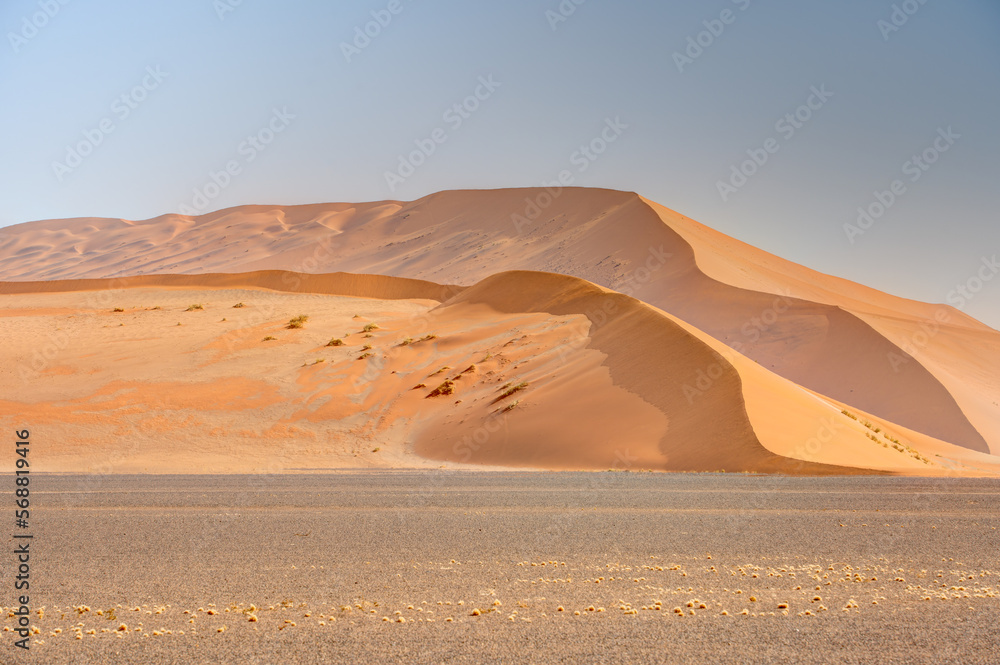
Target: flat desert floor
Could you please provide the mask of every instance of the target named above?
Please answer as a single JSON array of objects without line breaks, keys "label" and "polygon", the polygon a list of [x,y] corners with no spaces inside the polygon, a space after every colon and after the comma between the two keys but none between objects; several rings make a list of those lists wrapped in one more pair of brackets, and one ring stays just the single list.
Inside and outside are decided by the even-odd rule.
[{"label": "flat desert floor", "polygon": [[[32,607],[36,629],[28,663],[264,663],[397,662],[424,663],[691,663],[995,663],[1000,634],[1000,481],[989,479],[862,477],[793,478],[776,476],[607,472],[603,473],[365,471],[307,475],[219,476],[84,476],[39,474],[33,478]],[[9,615],[1,633],[13,642]]]}]

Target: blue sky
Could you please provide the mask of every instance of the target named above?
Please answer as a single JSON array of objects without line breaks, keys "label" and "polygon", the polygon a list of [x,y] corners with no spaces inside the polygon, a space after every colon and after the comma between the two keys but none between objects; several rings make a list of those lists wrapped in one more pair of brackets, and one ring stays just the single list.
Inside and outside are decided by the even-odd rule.
[{"label": "blue sky", "polygon": [[[1000,281],[979,268],[1000,250],[1000,165],[1000,4],[993,0],[841,0],[721,0],[662,3],[606,0],[464,1],[175,0],[169,3],[138,3],[121,0],[8,0],[0,5],[3,156],[0,160],[0,226],[53,217],[103,216],[139,219],[177,211],[206,211],[239,204],[414,199],[441,189],[536,186],[569,168],[577,185],[633,190],[735,237],[808,266],[915,299],[957,304],[956,285],[982,284],[961,307],[995,327],[1000,326]],[[615,141],[591,160],[579,150],[599,137],[609,121],[619,126]],[[421,145],[429,153],[411,173],[399,161]]]}]

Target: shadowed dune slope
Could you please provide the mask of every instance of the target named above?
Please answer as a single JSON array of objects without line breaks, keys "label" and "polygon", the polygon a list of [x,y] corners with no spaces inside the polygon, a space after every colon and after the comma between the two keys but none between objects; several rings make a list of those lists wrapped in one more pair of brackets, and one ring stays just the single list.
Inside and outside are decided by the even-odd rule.
[{"label": "shadowed dune slope", "polygon": [[[724,334],[728,343],[786,377],[844,401],[935,436],[978,451],[1000,451],[1000,372],[1000,333],[949,305],[924,303],[897,297],[846,280],[823,274],[785,260],[724,235],[660,205],[643,199],[668,227],[690,245],[698,270],[712,281],[780,296],[773,306],[751,315],[740,329],[695,317],[697,324],[717,336]],[[800,360],[782,356],[786,350],[779,344],[771,351],[766,348],[782,336],[780,324],[771,309],[780,309],[791,299],[833,306],[842,310],[836,318],[849,329],[871,329],[856,337],[855,354],[837,361],[854,374],[847,393],[809,379]],[[904,415],[900,401],[904,397],[911,399],[911,413]],[[919,381],[914,383],[913,365],[919,366]],[[820,365],[815,367],[817,376],[829,376]],[[859,383],[867,387],[867,394],[857,395]],[[872,340],[872,331],[885,340]],[[895,394],[878,393],[890,389]]]},{"label": "shadowed dune slope", "polygon": [[[439,192],[416,201],[296,206],[243,206],[192,218],[172,214],[140,222],[94,219],[52,220],[9,227],[0,238],[0,280],[108,277],[146,273],[202,273],[283,269],[309,273],[337,271],[395,276],[468,286],[503,270],[529,270],[573,275],[634,297],[674,315],[796,383],[919,432],[978,451],[1000,451],[1000,381],[976,368],[1000,366],[1000,334],[949,307],[913,302],[806,269],[718,233],[668,209],[628,192],[574,188],[552,191],[537,189]],[[923,328],[943,315],[948,322],[923,342]],[[965,343],[974,338],[974,353]]]},{"label": "shadowed dune slope", "polygon": [[[490,276],[443,304],[439,309],[446,310],[470,304],[486,305],[500,312],[543,312],[556,315],[584,314],[591,323],[586,346],[607,356],[604,361],[614,383],[637,395],[667,415],[669,426],[659,445],[666,470],[711,470],[722,469],[765,472],[832,473],[858,473],[862,470],[800,462],[774,454],[760,444],[747,416],[739,374],[725,358],[696,336],[659,311],[639,301],[579,279],[556,274],[514,271]],[[685,381],[707,367],[721,367],[707,398],[692,404],[682,391]]]},{"label": "shadowed dune slope", "polygon": [[[862,411],[845,415],[843,405],[781,377],[683,320],[638,300],[571,276],[523,271],[497,273],[466,289],[385,276],[311,275],[266,271],[246,274],[150,276],[105,280],[6,284],[0,296],[0,333],[5,340],[6,393],[0,394],[0,425],[13,429],[30,421],[33,435],[47,442],[36,461],[52,472],[92,469],[96,459],[115,472],[249,472],[357,467],[405,467],[447,464],[555,469],[654,469],[684,471],[747,471],[813,475],[873,473],[995,475],[996,459],[932,439]],[[289,327],[290,316],[308,314],[305,326]]]},{"label": "shadowed dune slope", "polygon": [[735,286],[837,306],[857,312],[891,313],[917,319],[931,319],[940,310],[947,310],[955,324],[978,330],[993,330],[986,325],[950,306],[920,302],[891,295],[851,281],[822,273],[784,259],[719,232],[653,201],[640,197],[649,208],[693,249],[699,270],[714,280]]}]

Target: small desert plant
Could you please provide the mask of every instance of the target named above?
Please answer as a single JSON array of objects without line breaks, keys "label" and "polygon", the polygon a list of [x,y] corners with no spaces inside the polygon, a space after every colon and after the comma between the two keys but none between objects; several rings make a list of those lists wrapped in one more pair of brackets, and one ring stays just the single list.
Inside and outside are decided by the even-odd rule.
[{"label": "small desert plant", "polygon": [[162,307],[160,306],[155,306],[152,308],[151,309],[155,311],[158,310],[162,310]]},{"label": "small desert plant", "polygon": [[122,308],[117,307],[113,309],[113,312],[118,313],[126,311]]},{"label": "small desert plant", "polygon": [[427,387],[425,383],[420,383],[415,386],[414,386],[413,390],[414,390]]},{"label": "small desert plant", "polygon": [[203,310],[204,306],[201,304],[190,304],[185,311],[190,311]]},{"label": "small desert plant", "polygon": [[494,401],[498,401],[510,396],[526,388],[529,384],[527,382],[523,382],[508,388]]},{"label": "small desert plant", "polygon": [[273,336],[269,335],[262,339],[264,340],[261,341],[269,341],[276,340],[277,338]]},{"label": "small desert plant", "polygon": [[374,447],[376,448],[372,449],[372,453],[377,453],[380,451],[380,447]]},{"label": "small desert plant", "polygon": [[233,307],[234,308],[242,308],[246,306],[245,303],[241,302],[237,302]]},{"label": "small desert plant", "polygon": [[444,372],[452,368],[449,366],[443,366],[437,370],[429,375],[427,376],[433,376]]},{"label": "small desert plant", "polygon": [[356,319],[360,318],[362,317],[358,314],[356,314],[351,318]]},{"label": "small desert plant", "polygon": [[379,329],[378,325],[374,323],[368,323],[370,324],[366,324],[363,328],[363,332],[367,333]]},{"label": "small desert plant", "polygon": [[459,376],[469,373],[474,373],[476,370],[476,366],[475,364],[471,364],[470,366],[463,370],[459,373]]},{"label": "small desert plant", "polygon": [[424,336],[418,341],[429,341],[434,339],[438,339],[436,334],[428,334]]},{"label": "small desert plant", "polygon": [[326,346],[331,347],[336,347],[343,346],[344,342],[339,338],[332,338],[327,344]]},{"label": "small desert plant", "polygon": [[363,360],[365,359],[373,356],[373,354],[369,352],[365,352],[360,357],[359,355],[358,360]]},{"label": "small desert plant", "polygon": [[405,338],[404,340],[400,342],[400,346],[406,346],[413,343],[415,341],[411,338]]},{"label": "small desert plant", "polygon": [[371,350],[373,348],[370,344],[366,344],[360,349],[363,351]]},{"label": "small desert plant", "polygon": [[446,380],[427,395],[427,398],[444,395],[450,395],[454,393],[454,382],[451,380]]},{"label": "small desert plant", "polygon": [[857,416],[853,414],[847,410],[842,410],[842,414],[846,415],[846,416],[855,420],[857,420]]},{"label": "small desert plant", "polygon": [[502,412],[508,412],[514,409],[519,404],[519,400],[515,400],[503,408]]},{"label": "small desert plant", "polygon": [[491,358],[492,357],[492,353],[491,352],[487,352],[485,356],[479,361],[480,363],[485,362]]},{"label": "small desert plant", "polygon": [[298,329],[303,328],[304,324],[308,321],[309,317],[308,315],[299,315],[291,319],[290,319],[286,327],[286,328],[291,329]]},{"label": "small desert plant", "polygon": [[314,366],[315,364],[319,364],[325,362],[325,359],[319,358],[321,359],[317,359],[313,362]]}]

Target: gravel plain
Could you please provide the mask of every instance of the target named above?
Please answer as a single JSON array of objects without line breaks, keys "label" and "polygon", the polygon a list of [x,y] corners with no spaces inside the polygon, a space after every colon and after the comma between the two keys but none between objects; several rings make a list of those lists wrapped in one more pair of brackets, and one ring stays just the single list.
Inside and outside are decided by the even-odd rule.
[{"label": "gravel plain", "polygon": [[[0,663],[694,663],[996,663],[1000,636],[1000,480],[872,477],[796,478],[723,474],[366,471],[264,476],[109,476],[34,475],[31,575],[32,644],[28,654],[13,646],[16,623],[5,606]],[[0,558],[0,606],[14,603],[13,554]]]}]

